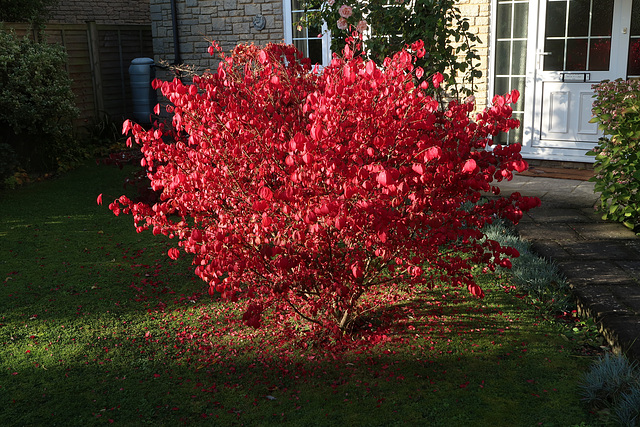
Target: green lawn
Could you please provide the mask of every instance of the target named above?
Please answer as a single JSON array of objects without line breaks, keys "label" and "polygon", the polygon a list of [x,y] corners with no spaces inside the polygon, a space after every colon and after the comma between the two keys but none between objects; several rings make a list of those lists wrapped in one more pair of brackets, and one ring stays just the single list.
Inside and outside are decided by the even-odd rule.
[{"label": "green lawn", "polygon": [[[130,216],[115,217],[105,206],[123,192],[122,183],[128,171],[90,164],[59,178],[0,194],[0,425],[89,425],[113,423],[123,425],[193,425],[316,425],[385,426],[390,425],[473,426],[596,425],[579,401],[577,382],[593,360],[578,353],[580,342],[563,326],[546,320],[511,287],[507,278],[484,276],[485,300],[476,300],[463,291],[443,284],[432,290],[411,290],[400,304],[372,316],[372,323],[383,325],[385,316],[403,319],[368,336],[381,342],[377,346],[340,352],[283,344],[274,329],[250,330],[236,323],[237,309],[209,298],[186,258],[173,261],[165,255],[170,243],[149,233],[135,234]],[[105,205],[97,206],[95,197],[104,192]]]}]

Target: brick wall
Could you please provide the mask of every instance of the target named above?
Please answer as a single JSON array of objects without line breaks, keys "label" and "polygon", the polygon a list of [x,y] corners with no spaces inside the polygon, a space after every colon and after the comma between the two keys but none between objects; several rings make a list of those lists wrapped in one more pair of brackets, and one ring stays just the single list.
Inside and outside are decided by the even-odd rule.
[{"label": "brick wall", "polygon": [[490,0],[459,0],[458,5],[462,15],[468,19],[470,24],[470,31],[479,36],[480,42],[477,43],[476,48],[481,59],[479,67],[483,74],[481,78],[476,81],[477,89],[475,93],[476,101],[476,110],[482,110],[487,105],[488,91],[488,66],[490,41],[490,15],[491,7]]},{"label": "brick wall", "polygon": [[150,24],[149,4],[149,0],[59,0],[58,4],[51,9],[50,18],[48,22],[58,24],[84,24],[88,21],[95,21],[98,25],[115,24],[133,24],[146,25]]},{"label": "brick wall", "polygon": [[[214,65],[212,58],[207,52],[209,44],[207,40],[216,40],[227,53],[240,43],[252,43],[264,45],[270,42],[284,42],[282,0],[176,0],[179,43],[182,62],[195,67],[201,71]],[[171,63],[175,62],[174,53],[171,5],[169,0],[150,0],[150,6],[156,61],[163,59]],[[263,30],[254,29],[253,20],[259,14],[265,17],[266,24]]]}]

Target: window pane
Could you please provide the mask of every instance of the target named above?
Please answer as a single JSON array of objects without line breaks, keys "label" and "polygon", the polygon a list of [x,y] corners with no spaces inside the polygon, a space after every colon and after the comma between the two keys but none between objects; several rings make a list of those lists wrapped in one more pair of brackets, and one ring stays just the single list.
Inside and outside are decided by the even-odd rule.
[{"label": "window pane", "polygon": [[574,0],[569,2],[568,37],[585,37],[589,36],[589,22],[590,0]]},{"label": "window pane", "polygon": [[631,36],[636,36],[640,35],[640,0],[633,0],[632,8],[631,25]]},{"label": "window pane", "polygon": [[513,34],[514,38],[526,38],[528,31],[528,3],[514,3],[514,23]]},{"label": "window pane", "polygon": [[517,143],[522,144],[523,140],[523,131],[522,122],[524,115],[521,113],[514,113],[513,118],[520,121],[520,126],[517,128],[509,131],[509,144]]},{"label": "window pane", "polygon": [[589,70],[594,71],[605,71],[609,70],[609,64],[611,45],[611,39],[591,39],[591,43],[589,59]]},{"label": "window pane", "polygon": [[630,76],[636,76],[640,75],[640,39],[632,39],[630,43],[629,52],[627,74]]},{"label": "window pane", "polygon": [[305,57],[308,57],[308,52],[306,40],[294,40],[293,43],[296,48],[301,52],[302,52]]},{"label": "window pane", "polygon": [[516,75],[524,75],[526,72],[526,41],[514,41],[513,44],[512,63],[512,67],[511,74]]},{"label": "window pane", "polygon": [[512,5],[509,3],[505,4],[499,4],[497,12],[498,13],[497,28],[497,38],[511,38],[511,17]]},{"label": "window pane", "polygon": [[588,39],[571,39],[567,41],[567,52],[566,65],[565,69],[569,71],[585,71],[587,68],[587,51]]},{"label": "window pane", "polygon": [[493,141],[495,145],[507,145],[508,141],[508,135],[505,133],[501,133],[493,137]]},{"label": "window pane", "polygon": [[497,77],[495,80],[495,86],[494,93],[497,95],[503,95],[509,92],[509,78],[507,77]]},{"label": "window pane", "polygon": [[547,6],[546,19],[546,37],[565,37],[566,13],[566,1],[549,1]]},{"label": "window pane", "polygon": [[[591,36],[611,36],[612,34],[613,10],[614,2],[610,0],[605,1],[601,0],[593,0],[593,6],[591,32]],[[634,27],[634,21],[638,18],[632,18],[632,30]],[[637,1],[639,0],[634,0],[634,6]],[[635,23],[636,27],[639,23]]]},{"label": "window pane", "polygon": [[517,103],[513,106],[514,110],[519,111],[524,111],[524,102],[525,82],[525,78],[523,77],[511,78],[511,90],[515,89],[518,90],[521,96],[519,98]]},{"label": "window pane", "polygon": [[308,56],[311,60],[311,64],[322,64],[322,56],[323,52],[322,47],[322,39],[308,39],[309,54]]},{"label": "window pane", "polygon": [[509,74],[510,59],[510,55],[511,41],[498,41],[496,47],[496,73],[499,75],[505,75]]},{"label": "window pane", "polygon": [[550,53],[550,55],[543,57],[544,63],[543,71],[563,70],[563,65],[565,44],[565,40],[546,40],[545,45],[545,51]]},{"label": "window pane", "polygon": [[292,14],[292,34],[293,38],[307,38],[307,28],[300,25],[300,21],[304,18],[304,12],[297,12]]}]

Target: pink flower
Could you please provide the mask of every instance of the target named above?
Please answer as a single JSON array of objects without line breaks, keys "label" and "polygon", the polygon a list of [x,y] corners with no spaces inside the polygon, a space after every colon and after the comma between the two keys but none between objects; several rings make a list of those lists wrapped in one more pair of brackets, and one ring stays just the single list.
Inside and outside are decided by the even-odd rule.
[{"label": "pink flower", "polygon": [[367,22],[364,20],[360,20],[362,21],[359,21],[356,27],[356,29],[359,33],[363,33],[366,29],[367,31],[368,26]]},{"label": "pink flower", "polygon": [[333,6],[335,4],[335,0],[327,0],[327,5],[329,6]]},{"label": "pink flower", "polygon": [[338,29],[343,30],[347,29],[348,25],[348,24],[345,18],[341,18],[337,21],[337,25]]},{"label": "pink flower", "polygon": [[339,7],[339,13],[342,18],[349,18],[353,13],[352,7],[351,6],[343,5]]}]

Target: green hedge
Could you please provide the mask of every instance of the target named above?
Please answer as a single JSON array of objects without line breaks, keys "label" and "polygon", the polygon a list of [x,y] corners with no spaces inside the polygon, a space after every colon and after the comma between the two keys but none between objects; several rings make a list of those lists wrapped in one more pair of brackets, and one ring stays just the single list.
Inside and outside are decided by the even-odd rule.
[{"label": "green hedge", "polygon": [[73,163],[80,155],[82,151],[74,137],[73,122],[79,112],[76,106],[69,76],[65,70],[66,54],[62,46],[35,42],[27,38],[17,37],[14,33],[0,31],[0,142],[8,145],[15,154],[20,166],[28,172],[52,172]]},{"label": "green hedge", "polygon": [[596,122],[605,135],[589,154],[595,156],[595,177],[590,180],[596,183],[595,190],[601,193],[599,208],[605,219],[621,222],[630,229],[640,232],[640,89],[640,80],[618,80],[612,81],[604,81],[593,86],[596,91],[593,112],[595,116],[592,122]]}]

